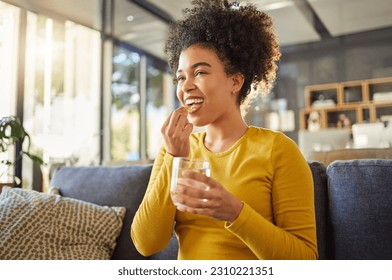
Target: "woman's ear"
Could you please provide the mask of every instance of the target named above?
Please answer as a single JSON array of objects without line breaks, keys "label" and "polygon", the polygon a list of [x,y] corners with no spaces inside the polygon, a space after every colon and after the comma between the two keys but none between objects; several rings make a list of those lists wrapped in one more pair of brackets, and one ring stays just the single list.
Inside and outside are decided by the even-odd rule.
[{"label": "woman's ear", "polygon": [[240,91],[244,83],[244,75],[242,73],[238,72],[232,76],[233,86],[233,93],[236,94]]}]

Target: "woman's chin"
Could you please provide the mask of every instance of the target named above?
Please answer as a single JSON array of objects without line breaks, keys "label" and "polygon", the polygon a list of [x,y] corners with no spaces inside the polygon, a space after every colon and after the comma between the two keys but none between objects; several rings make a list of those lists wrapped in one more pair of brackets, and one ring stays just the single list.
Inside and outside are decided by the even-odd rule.
[{"label": "woman's chin", "polygon": [[192,125],[195,127],[199,127],[197,128],[203,127],[209,124],[204,121],[200,120],[199,120],[196,118],[189,118],[189,122],[193,124]]}]

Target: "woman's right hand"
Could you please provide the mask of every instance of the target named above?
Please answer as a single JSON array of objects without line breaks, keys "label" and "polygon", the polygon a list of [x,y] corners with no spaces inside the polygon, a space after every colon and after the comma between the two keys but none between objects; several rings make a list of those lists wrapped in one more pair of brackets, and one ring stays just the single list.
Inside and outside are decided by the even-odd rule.
[{"label": "woman's right hand", "polygon": [[187,117],[188,113],[185,107],[180,107],[171,113],[164,123],[161,129],[161,132],[165,142],[168,153],[176,157],[185,157],[189,155],[190,150],[189,137],[193,130],[193,125],[189,122]]}]

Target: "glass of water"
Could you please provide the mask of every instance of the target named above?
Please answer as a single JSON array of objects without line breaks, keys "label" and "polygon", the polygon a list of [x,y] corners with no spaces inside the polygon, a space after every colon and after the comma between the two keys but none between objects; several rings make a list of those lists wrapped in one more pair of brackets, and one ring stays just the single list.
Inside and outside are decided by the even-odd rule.
[{"label": "glass of water", "polygon": [[186,170],[190,170],[202,173],[206,175],[206,176],[210,176],[210,164],[208,160],[198,158],[176,157],[173,160],[172,177],[170,191],[172,194],[177,183],[177,179],[182,177],[182,173]]}]

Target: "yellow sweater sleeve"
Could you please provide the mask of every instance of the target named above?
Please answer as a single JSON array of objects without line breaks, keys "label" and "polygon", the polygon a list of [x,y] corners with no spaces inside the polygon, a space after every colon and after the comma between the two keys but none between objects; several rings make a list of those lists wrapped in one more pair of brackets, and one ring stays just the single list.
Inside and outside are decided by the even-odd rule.
[{"label": "yellow sweater sleeve", "polygon": [[[245,203],[243,208],[238,218],[231,224],[226,223],[225,227],[245,243],[259,259],[314,259],[318,258],[317,247],[314,206],[313,181],[310,169],[294,142],[283,136],[277,136],[274,142],[271,157],[271,162],[274,172],[272,180],[272,199],[273,215],[274,223],[270,222]],[[256,166],[254,172],[258,172]]]},{"label": "yellow sweater sleeve", "polygon": [[173,231],[176,208],[171,200],[169,191],[170,177],[173,157],[162,148],[155,161],[148,186],[142,202],[135,215],[131,227],[131,238],[137,250],[144,256],[149,256],[163,250],[168,244],[172,235]]}]

